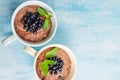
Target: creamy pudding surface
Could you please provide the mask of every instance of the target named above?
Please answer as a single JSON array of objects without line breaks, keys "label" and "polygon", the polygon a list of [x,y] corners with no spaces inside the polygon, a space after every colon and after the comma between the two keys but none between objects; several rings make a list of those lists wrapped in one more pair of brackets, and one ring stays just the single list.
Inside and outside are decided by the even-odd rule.
[{"label": "creamy pudding surface", "polygon": [[[31,5],[29,6],[27,6],[21,9],[16,15],[14,22],[15,29],[17,34],[24,40],[30,42],[37,42],[41,41],[46,38],[49,34],[50,31],[52,27],[52,23],[50,18],[48,18],[48,20],[50,24],[49,24],[47,29],[45,30],[43,29],[45,18],[44,16],[40,15],[37,11],[37,9],[41,6]],[[46,13],[47,15],[47,12]]]},{"label": "creamy pudding surface", "polygon": [[[46,58],[45,57],[47,52],[53,49],[53,47],[50,48],[48,48],[41,52],[38,57],[36,61],[36,71],[38,75],[41,79],[42,80],[66,80],[66,79],[70,73],[71,67],[71,61],[68,54],[63,50],[59,48],[56,55],[53,57],[48,59],[51,60],[57,61],[55,65],[51,65],[49,66],[49,70],[47,76],[44,75],[42,69],[41,71],[40,65]],[[61,64],[63,65],[60,65]]]}]

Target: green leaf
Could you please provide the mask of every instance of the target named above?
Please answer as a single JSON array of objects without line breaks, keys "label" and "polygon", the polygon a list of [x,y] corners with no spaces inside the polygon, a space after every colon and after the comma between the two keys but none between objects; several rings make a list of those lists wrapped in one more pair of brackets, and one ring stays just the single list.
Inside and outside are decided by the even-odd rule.
[{"label": "green leaf", "polygon": [[52,14],[48,13],[48,14],[44,16],[47,18],[53,17],[52,16]]},{"label": "green leaf", "polygon": [[44,60],[44,61],[40,63],[40,68],[45,76],[47,76],[49,67],[48,64],[50,65],[54,65],[55,63],[55,61],[49,60]]},{"label": "green leaf", "polygon": [[57,53],[58,52],[58,48],[54,48],[53,50],[47,52],[46,54],[46,58],[54,57]]},{"label": "green leaf", "polygon": [[47,19],[45,19],[43,27],[44,31],[46,31],[46,30],[50,25],[50,21]]},{"label": "green leaf", "polygon": [[52,14],[50,13],[48,13],[49,17],[52,17]]},{"label": "green leaf", "polygon": [[39,7],[38,9],[37,7],[37,12],[41,15],[47,18],[53,17],[51,16],[53,15],[49,13],[47,14],[46,10],[41,7]]},{"label": "green leaf", "polygon": [[38,9],[37,7],[37,12],[41,15],[45,17],[46,17],[47,13],[46,10],[41,7],[39,7]]},{"label": "green leaf", "polygon": [[56,63],[56,62],[52,60],[44,60],[48,63],[46,64],[53,65]]},{"label": "green leaf", "polygon": [[49,68],[47,64],[44,62],[43,61],[40,65],[40,68],[45,76],[47,76],[48,72],[48,68]]},{"label": "green leaf", "polygon": [[42,16],[46,18],[44,22],[44,26],[43,24],[44,27],[43,28],[45,32],[46,30],[50,25],[50,23],[49,18],[52,17],[52,14],[49,13],[47,14],[46,10],[41,7],[39,7],[38,9],[37,7],[37,12]]}]

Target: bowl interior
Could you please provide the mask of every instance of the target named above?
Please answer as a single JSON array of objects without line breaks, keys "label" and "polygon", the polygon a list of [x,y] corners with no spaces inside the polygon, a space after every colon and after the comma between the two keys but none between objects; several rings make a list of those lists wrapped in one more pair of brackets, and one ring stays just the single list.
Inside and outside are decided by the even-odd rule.
[{"label": "bowl interior", "polygon": [[[13,14],[11,22],[11,25],[13,33],[17,39],[17,40],[26,45],[31,46],[38,46],[42,45],[46,43],[52,39],[56,31],[57,27],[57,21],[56,16],[54,12],[51,7],[44,3],[40,1],[27,1],[21,4],[21,5],[17,7]],[[51,19],[52,23],[52,27],[49,34],[48,35],[44,40],[34,43],[26,41],[19,37],[19,34],[18,36],[15,30],[14,24],[14,20],[16,16],[16,15],[23,7],[31,5],[37,5],[43,7],[47,12],[52,14],[53,16]]]},{"label": "bowl interior", "polygon": [[67,47],[63,45],[59,44],[51,44],[53,45],[49,45],[39,50],[36,56],[34,63],[34,70],[36,75],[39,80],[41,80],[38,76],[37,72],[36,71],[36,61],[40,53],[44,50],[51,47],[57,47],[62,49],[67,52],[70,58],[71,62],[71,68],[70,73],[67,78],[66,80],[71,80],[73,77],[75,73],[77,65],[76,59],[74,53]]}]

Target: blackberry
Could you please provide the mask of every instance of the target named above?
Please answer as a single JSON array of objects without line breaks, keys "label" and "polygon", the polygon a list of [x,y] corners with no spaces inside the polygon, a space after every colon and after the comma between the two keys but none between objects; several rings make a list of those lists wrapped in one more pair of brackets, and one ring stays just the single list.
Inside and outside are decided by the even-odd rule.
[{"label": "blackberry", "polygon": [[54,56],[54,57],[49,58],[45,58],[48,60],[52,60],[56,62],[57,63],[53,65],[49,65],[49,70],[50,74],[54,74],[54,75],[58,74],[59,71],[61,74],[62,70],[64,64],[62,59],[57,57],[58,56]]},{"label": "blackberry", "polygon": [[42,28],[43,28],[43,26],[44,20],[40,19],[40,14],[37,12],[26,12],[26,14],[22,17],[21,22],[22,22],[24,26],[23,27],[26,31],[30,32],[35,33]]}]

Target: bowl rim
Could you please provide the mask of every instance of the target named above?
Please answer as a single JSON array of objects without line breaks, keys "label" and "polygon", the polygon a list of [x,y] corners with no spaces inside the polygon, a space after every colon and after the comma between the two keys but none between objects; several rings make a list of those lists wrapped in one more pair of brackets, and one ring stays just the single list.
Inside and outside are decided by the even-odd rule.
[{"label": "bowl rim", "polygon": [[[44,2],[35,0],[36,1],[26,1],[19,5],[14,11],[11,18],[11,26],[13,35],[14,35],[19,42],[25,45],[29,46],[33,46],[38,47],[36,46],[41,46],[49,42],[54,36],[56,32],[57,28],[57,20],[55,12],[53,10],[50,6],[45,3]],[[26,41],[21,38],[20,37],[16,32],[15,29],[14,22],[16,15],[19,11],[19,9],[20,11],[23,7],[28,6],[30,5],[37,5],[42,7],[46,9],[46,7],[48,11],[49,10],[53,15],[52,19],[50,20],[54,20],[54,22],[55,26],[53,28],[53,24],[52,22],[52,27],[51,31],[47,37],[48,38],[46,38],[43,40],[39,42],[34,43]]]},{"label": "bowl rim", "polygon": [[51,44],[49,45],[48,45],[42,48],[38,51],[36,57],[35,55],[34,66],[34,71],[36,76],[38,80],[41,80],[38,75],[36,71],[36,62],[38,57],[42,51],[48,48],[53,47],[57,47],[63,49],[65,52],[66,50],[66,52],[68,55],[71,61],[71,69],[70,73],[67,78],[66,80],[72,80],[76,72],[77,68],[77,61],[75,56],[72,50],[66,46],[62,44]]}]

